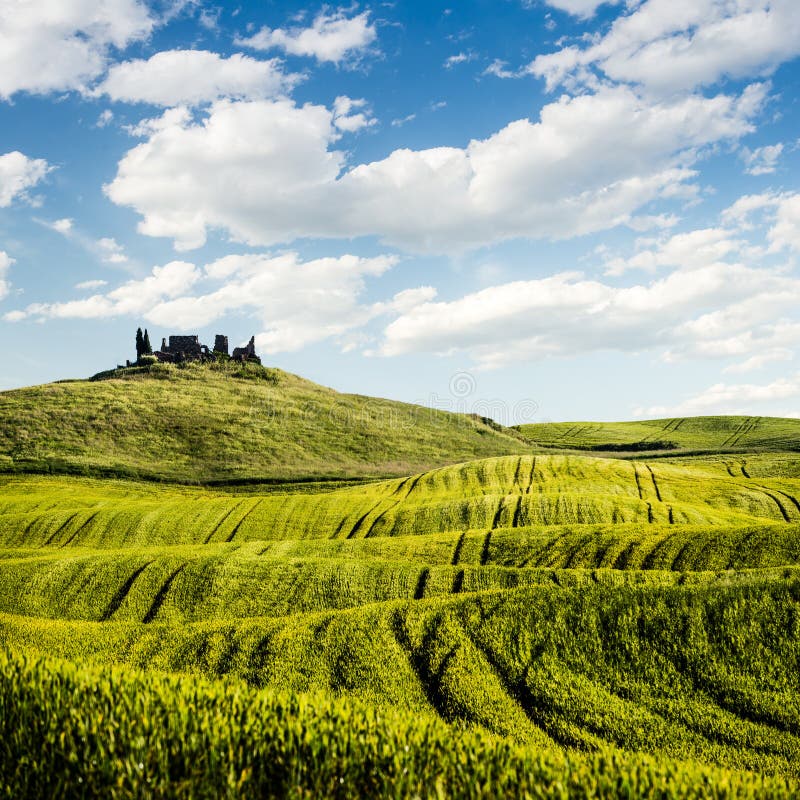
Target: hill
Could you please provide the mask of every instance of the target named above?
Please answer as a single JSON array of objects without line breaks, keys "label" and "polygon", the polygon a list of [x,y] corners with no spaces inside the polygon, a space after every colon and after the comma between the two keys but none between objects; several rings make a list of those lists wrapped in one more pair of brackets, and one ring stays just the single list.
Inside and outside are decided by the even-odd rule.
[{"label": "hill", "polygon": [[778,451],[800,451],[800,419],[763,417],[719,416],[701,416],[612,423],[591,422],[539,423],[516,427],[527,439],[539,446],[549,448],[633,453],[646,452],[674,453],[684,451],[703,453]]},{"label": "hill", "polygon": [[[222,365],[130,371],[0,394],[0,435],[5,461],[0,483],[0,770],[13,796],[95,796],[238,797],[470,796],[785,797],[800,792],[800,459],[795,421],[715,418],[606,425],[537,426],[510,433],[480,420],[334,392],[279,371]],[[597,444],[609,452],[571,452]]]},{"label": "hill", "polygon": [[405,475],[449,463],[495,455],[527,452],[531,450],[516,432],[500,430],[476,418],[388,400],[336,392],[280,370],[228,363],[209,364],[159,365],[144,369],[120,370],[102,374],[95,380],[61,382],[0,393],[0,472],[46,472],[133,477],[189,483],[223,481],[277,481]]}]

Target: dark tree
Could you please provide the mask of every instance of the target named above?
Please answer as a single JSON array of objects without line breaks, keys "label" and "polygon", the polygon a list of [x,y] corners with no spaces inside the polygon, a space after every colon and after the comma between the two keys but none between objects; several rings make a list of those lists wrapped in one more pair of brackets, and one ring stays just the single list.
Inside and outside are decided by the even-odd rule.
[{"label": "dark tree", "polygon": [[143,355],[152,355],[153,353],[148,331],[146,328],[144,332],[143,343]]},{"label": "dark tree", "polygon": [[144,353],[144,339],[142,329],[138,327],[136,334],[136,348],[137,360],[141,358]]}]

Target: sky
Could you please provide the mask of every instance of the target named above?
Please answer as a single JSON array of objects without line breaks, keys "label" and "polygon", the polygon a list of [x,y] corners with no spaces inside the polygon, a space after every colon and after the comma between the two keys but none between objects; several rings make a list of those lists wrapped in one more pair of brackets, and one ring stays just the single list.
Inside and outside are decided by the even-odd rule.
[{"label": "sky", "polygon": [[93,374],[134,357],[135,328],[146,327],[155,346],[169,334],[229,335],[232,347],[254,336],[263,361],[333,388],[491,416],[504,424],[556,420],[609,420],[725,413],[800,416],[800,105],[800,9],[794,0],[440,0],[322,5],[267,0],[221,3],[200,0],[0,0],[0,390]]}]

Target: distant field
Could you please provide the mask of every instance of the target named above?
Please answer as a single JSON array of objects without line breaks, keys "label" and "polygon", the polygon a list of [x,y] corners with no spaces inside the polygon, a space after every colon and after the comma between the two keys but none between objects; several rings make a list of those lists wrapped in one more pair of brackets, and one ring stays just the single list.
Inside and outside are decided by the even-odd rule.
[{"label": "distant field", "polygon": [[[788,797],[800,793],[800,450],[793,420],[702,419],[590,426],[534,425],[508,435],[476,420],[448,415],[413,432],[369,422],[361,438],[315,412],[284,427],[243,416],[251,392],[296,401],[341,399],[342,408],[373,410],[385,402],[334,394],[288,375],[212,376],[192,372],[40,387],[25,399],[0,395],[11,413],[0,425],[6,442],[34,441],[38,461],[11,447],[0,482],[0,765],[8,797],[79,795],[111,797],[499,797]],[[36,397],[47,398],[36,435],[23,434],[21,410]],[[126,479],[28,472],[37,469],[108,472]],[[675,446],[652,452],[640,443],[669,441]],[[390,479],[391,466],[424,465]],[[146,443],[146,424],[157,425],[158,441]],[[114,427],[123,402],[126,427]],[[192,411],[201,396],[208,408]]]},{"label": "distant field", "polygon": [[713,452],[800,451],[800,419],[761,417],[704,417],[676,418],[631,422],[607,423],[585,422],[561,423],[544,423],[518,426],[518,430],[532,442],[542,446],[564,449],[582,449],[636,452],[667,450],[683,450]]}]

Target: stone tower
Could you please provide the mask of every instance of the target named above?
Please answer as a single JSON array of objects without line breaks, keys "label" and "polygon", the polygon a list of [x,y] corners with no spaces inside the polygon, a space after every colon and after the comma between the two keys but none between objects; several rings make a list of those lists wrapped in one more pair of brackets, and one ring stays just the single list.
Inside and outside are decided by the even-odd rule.
[{"label": "stone tower", "polygon": [[213,351],[220,354],[229,355],[229,348],[228,337],[223,335],[215,335],[215,341]]}]

